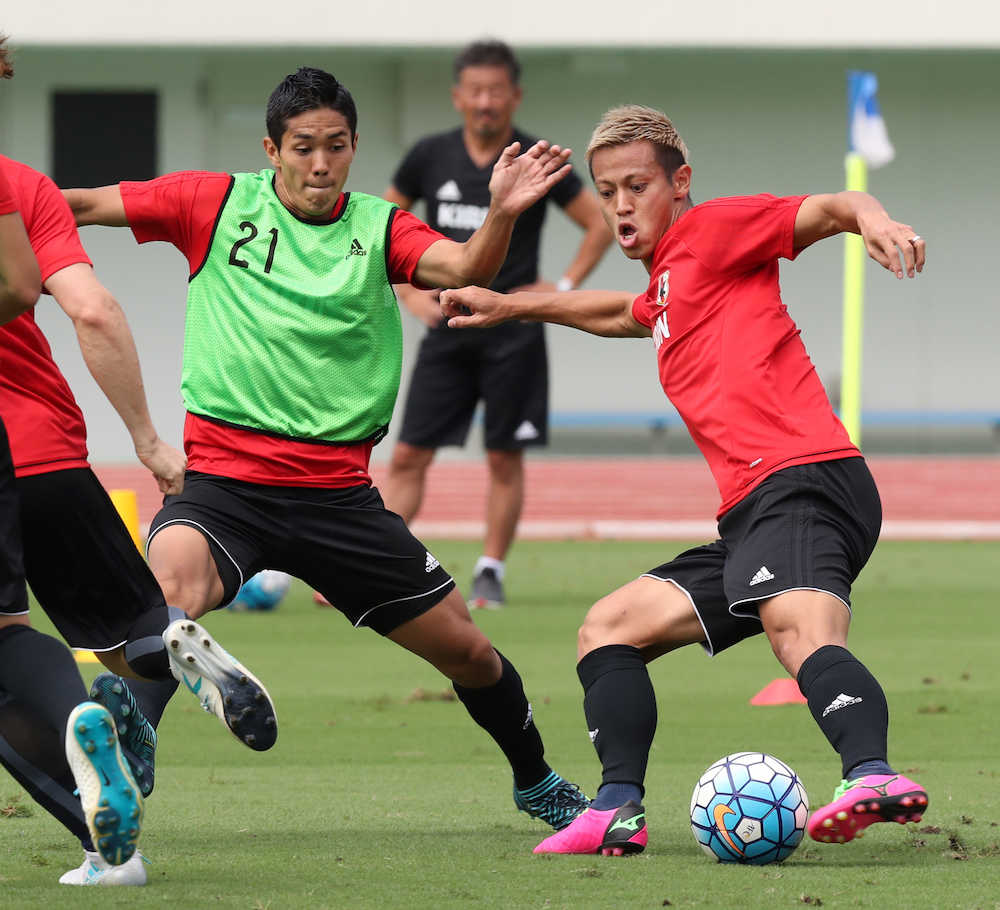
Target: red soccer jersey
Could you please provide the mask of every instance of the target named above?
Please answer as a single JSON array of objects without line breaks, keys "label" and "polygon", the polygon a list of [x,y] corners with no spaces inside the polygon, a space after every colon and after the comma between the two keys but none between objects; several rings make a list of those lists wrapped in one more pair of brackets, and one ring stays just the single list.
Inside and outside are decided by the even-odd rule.
[{"label": "red soccer jersey", "polygon": [[[184,440],[189,469],[261,484],[294,486],[343,487],[371,483],[368,468],[372,443],[334,445],[282,438],[222,425],[189,413],[185,421]],[[187,258],[190,274],[197,272],[209,252],[214,229],[233,180],[229,174],[209,172],[179,172],[144,182],[122,182],[120,190],[129,224],[138,243],[160,240],[174,244]],[[388,257],[389,280],[393,283],[410,282],[419,259],[431,244],[444,237],[408,212],[398,209],[392,219]],[[342,195],[330,219],[336,218],[346,199]]]},{"label": "red soccer jersey", "polygon": [[[86,429],[83,416],[65,379],[53,360],[49,345],[35,321],[33,312],[28,311],[0,328],[0,414],[7,428],[16,475],[22,477],[57,470],[87,466]],[[61,193],[48,177],[19,162],[0,155],[0,173],[5,174],[40,268],[43,283],[55,273],[72,264],[90,262],[80,242],[73,216]]]},{"label": "red soccer jersey", "polygon": [[788,466],[860,455],[834,412],[794,323],[780,297],[778,258],[795,259],[794,222],[804,196],[783,198],[763,195],[717,199],[695,206],[668,230],[655,249],[649,288],[632,303],[633,318],[652,330],[661,384],[707,460],[721,494],[720,517],[770,474]]}]

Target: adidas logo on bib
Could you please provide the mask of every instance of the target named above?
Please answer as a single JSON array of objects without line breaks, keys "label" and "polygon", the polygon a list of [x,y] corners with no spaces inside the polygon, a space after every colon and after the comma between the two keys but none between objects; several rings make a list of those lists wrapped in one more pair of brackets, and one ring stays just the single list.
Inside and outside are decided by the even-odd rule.
[{"label": "adidas logo on bib", "polygon": [[367,252],[358,239],[354,238],[351,243],[349,255],[354,255],[363,256],[367,255]]}]

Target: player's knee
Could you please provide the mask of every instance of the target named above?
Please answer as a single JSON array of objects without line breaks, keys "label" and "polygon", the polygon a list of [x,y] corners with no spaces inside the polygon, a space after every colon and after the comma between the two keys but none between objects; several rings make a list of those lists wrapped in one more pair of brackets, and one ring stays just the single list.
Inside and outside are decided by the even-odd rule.
[{"label": "player's knee", "polygon": [[438,667],[448,677],[460,685],[477,687],[492,684],[499,678],[500,662],[495,649],[485,636],[479,635],[462,642],[453,650],[445,664]]},{"label": "player's knee", "polygon": [[404,443],[398,443],[391,456],[389,467],[390,473],[397,475],[403,474],[422,475],[426,470],[433,459],[434,451],[411,446]]},{"label": "player's knee", "polygon": [[600,602],[591,609],[577,633],[577,639],[578,659],[592,651],[607,644],[616,643],[611,641],[613,637],[613,629],[605,619],[603,612],[598,609]]},{"label": "player's knee", "polygon": [[508,484],[518,481],[523,476],[523,457],[521,451],[513,452],[492,450],[488,452],[488,462],[491,478],[496,482]]}]

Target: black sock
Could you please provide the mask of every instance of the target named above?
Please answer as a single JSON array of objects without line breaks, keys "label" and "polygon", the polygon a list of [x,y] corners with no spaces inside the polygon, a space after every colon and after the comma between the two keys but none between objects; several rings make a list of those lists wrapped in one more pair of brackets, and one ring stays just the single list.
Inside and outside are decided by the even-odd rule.
[{"label": "black sock", "polygon": [[801,665],[797,679],[801,691],[806,698],[813,717],[831,744],[841,757],[843,777],[859,763],[872,760],[887,762],[888,709],[883,690],[871,673],[845,648],[828,644],[816,650]]},{"label": "black sock", "polygon": [[124,681],[132,692],[141,711],[154,728],[158,726],[168,702],[178,688],[178,682],[172,677],[168,680],[128,679]]},{"label": "black sock", "polygon": [[148,610],[139,616],[129,629],[124,650],[124,657],[130,668],[141,677],[154,680],[172,680],[166,647],[161,634],[174,619],[184,618],[185,614],[177,608],[160,606]]},{"label": "black sock", "polygon": [[650,749],[657,724],[657,710],[655,697],[644,659],[638,649],[625,645],[608,645],[590,652],[577,664],[577,672],[584,689],[584,709],[589,731],[603,768],[602,784],[624,784],[638,787],[640,794],[644,793],[643,783]]},{"label": "black sock", "polygon": [[89,698],[72,653],[64,644],[28,626],[17,624],[0,628],[0,687],[24,705],[37,717],[59,732],[60,742],[64,744],[66,725],[69,715],[76,706]]},{"label": "black sock", "polygon": [[473,719],[493,737],[510,763],[516,788],[523,790],[536,785],[550,773],[551,769],[544,760],[544,749],[541,738],[533,722],[531,707],[524,692],[521,679],[513,665],[501,654],[497,652],[502,664],[501,678],[494,685],[482,688],[469,688],[454,684],[456,693]]},{"label": "black sock", "polygon": [[[22,702],[6,693],[0,693],[0,762],[25,789],[29,795],[80,840],[85,849],[94,851],[79,798],[74,793],[76,783],[69,768],[59,730],[38,716]],[[61,727],[65,731],[65,719]]]}]

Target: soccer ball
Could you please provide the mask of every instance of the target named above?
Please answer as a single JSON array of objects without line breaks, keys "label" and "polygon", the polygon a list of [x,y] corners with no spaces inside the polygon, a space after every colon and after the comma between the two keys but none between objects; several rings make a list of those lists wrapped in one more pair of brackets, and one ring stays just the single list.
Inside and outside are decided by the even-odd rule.
[{"label": "soccer ball", "polygon": [[722,862],[759,865],[783,861],[793,852],[802,839],[808,813],[808,796],[794,771],[775,757],[759,752],[740,752],[723,757],[710,766],[700,778],[694,789],[690,809],[692,830],[697,841],[706,853]]},{"label": "soccer ball", "polygon": [[284,572],[269,569],[259,572],[244,583],[234,599],[228,606],[229,610],[244,611],[269,611],[276,608],[288,592],[291,582],[291,576]]}]

